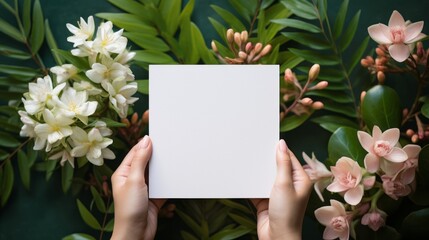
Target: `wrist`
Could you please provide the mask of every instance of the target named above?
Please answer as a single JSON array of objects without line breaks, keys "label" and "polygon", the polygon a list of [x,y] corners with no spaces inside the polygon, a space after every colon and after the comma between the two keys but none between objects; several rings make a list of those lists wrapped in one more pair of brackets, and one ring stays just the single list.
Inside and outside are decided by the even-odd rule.
[{"label": "wrist", "polygon": [[135,223],[131,223],[128,221],[118,220],[120,219],[115,218],[115,221],[113,230],[111,240],[123,240],[127,239],[138,240],[142,240],[144,235],[144,231],[145,227],[140,224]]}]

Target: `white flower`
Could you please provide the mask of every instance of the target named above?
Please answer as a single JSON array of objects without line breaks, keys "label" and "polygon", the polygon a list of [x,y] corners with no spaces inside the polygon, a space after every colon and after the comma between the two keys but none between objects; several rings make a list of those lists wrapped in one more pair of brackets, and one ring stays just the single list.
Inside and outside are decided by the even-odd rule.
[{"label": "white flower", "polygon": [[[54,115],[50,110],[45,109],[43,113],[43,118],[46,123],[36,125],[34,130],[38,137],[40,137],[44,142],[47,140],[49,144],[53,144],[62,139],[72,134],[72,130],[70,126],[74,121],[72,119],[65,116],[61,114]],[[49,147],[48,145],[48,149],[50,149]]]},{"label": "white flower", "polygon": [[96,62],[98,53],[94,51],[93,46],[93,41],[86,41],[85,43],[79,46],[77,47],[79,48],[73,49],[71,51],[72,55],[79,57],[88,57],[89,65],[91,65]]},{"label": "white flower", "polygon": [[101,89],[97,88],[90,83],[91,82],[85,81],[82,81],[78,82],[74,82],[72,87],[78,91],[86,91],[88,95],[89,96],[98,95],[102,93],[103,92]]},{"label": "white flower", "polygon": [[85,156],[92,164],[100,166],[104,163],[104,159],[114,159],[115,157],[114,153],[106,147],[113,143],[113,140],[108,138],[104,138],[101,134],[99,130],[96,128],[91,129],[88,133],[82,129],[78,127],[73,127],[73,133],[71,137],[74,146],[71,152],[71,156],[76,157],[80,157]]},{"label": "white flower", "polygon": [[65,149],[62,149],[64,150],[58,152],[54,154],[49,157],[50,160],[56,160],[61,159],[60,162],[61,166],[65,166],[64,165],[67,160],[74,169],[74,158],[75,157],[71,156],[70,152]]},{"label": "white flower", "polygon": [[94,63],[91,69],[86,72],[86,76],[91,80],[96,83],[100,83],[104,81],[110,81],[119,78],[123,78],[128,81],[134,80],[134,76],[132,72],[128,66],[115,62],[111,59],[107,58],[102,58],[102,63]]},{"label": "white flower", "polygon": [[87,39],[91,39],[93,35],[95,28],[94,20],[92,16],[89,16],[87,22],[82,18],[80,18],[80,22],[78,22],[78,27],[75,26],[69,23],[66,24],[66,26],[71,33],[75,35],[67,38],[67,41],[74,43],[74,47],[82,45]]},{"label": "white flower", "polygon": [[129,51],[125,49],[124,51],[119,54],[115,57],[114,61],[124,65],[126,64],[135,57],[136,53],[134,52],[129,52]]},{"label": "white flower", "polygon": [[101,24],[98,28],[96,38],[94,39],[93,48],[95,51],[107,56],[111,53],[115,53],[118,54],[124,51],[126,47],[127,43],[127,38],[122,37],[123,29],[113,33],[113,27],[112,22],[108,21]]},{"label": "white flower", "polygon": [[110,94],[109,99],[114,109],[122,119],[127,116],[128,108],[129,104],[132,104],[139,99],[131,96],[136,93],[137,89],[137,82],[132,82],[128,84],[125,80],[121,79],[117,79],[110,83],[106,82],[102,82],[102,87]]},{"label": "white flower", "polygon": [[61,66],[56,66],[51,68],[50,71],[55,74],[56,74],[56,79],[58,84],[64,82],[69,79],[73,77],[76,73],[77,75],[78,70],[76,67],[71,64],[65,64]]},{"label": "white flower", "polygon": [[95,128],[97,128],[100,132],[100,133],[103,137],[110,136],[112,134],[112,130],[106,126],[108,125],[103,121],[98,121],[96,122],[95,123]]},{"label": "white flower", "polygon": [[95,111],[97,107],[97,101],[87,101],[88,96],[86,91],[80,91],[78,92],[74,89],[69,87],[64,90],[62,95],[60,99],[55,98],[55,102],[60,110],[64,115],[71,118],[76,117],[86,125],[88,121],[88,116],[92,115]]},{"label": "white flower", "polygon": [[27,98],[21,100],[24,102],[24,107],[27,112],[32,115],[43,111],[46,106],[51,107],[53,106],[51,102],[53,97],[58,95],[65,86],[65,83],[60,84],[53,88],[52,81],[49,75],[48,75],[43,78],[38,78],[36,83],[29,83],[29,92],[23,95]]},{"label": "white flower", "polygon": [[20,116],[20,119],[24,125],[22,127],[20,132],[20,136],[25,137],[35,137],[36,135],[35,131],[34,133],[34,128],[38,123],[38,122],[34,120],[29,116],[27,112],[21,110],[17,112]]}]

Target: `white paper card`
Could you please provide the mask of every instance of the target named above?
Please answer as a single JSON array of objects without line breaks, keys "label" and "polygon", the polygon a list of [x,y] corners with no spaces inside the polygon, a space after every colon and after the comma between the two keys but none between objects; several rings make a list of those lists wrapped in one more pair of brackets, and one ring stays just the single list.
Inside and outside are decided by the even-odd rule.
[{"label": "white paper card", "polygon": [[276,145],[279,139],[279,65],[150,65],[149,70],[149,103],[150,115],[149,133],[153,144],[153,153],[149,165],[149,198],[265,198],[269,197],[275,176],[276,166],[275,161]]}]

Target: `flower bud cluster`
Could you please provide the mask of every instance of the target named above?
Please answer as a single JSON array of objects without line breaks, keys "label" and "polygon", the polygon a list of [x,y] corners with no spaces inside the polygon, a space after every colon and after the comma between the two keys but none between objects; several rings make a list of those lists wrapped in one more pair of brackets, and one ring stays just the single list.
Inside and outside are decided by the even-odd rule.
[{"label": "flower bud cluster", "polygon": [[321,81],[316,84],[311,85],[317,78],[319,74],[320,70],[320,65],[314,64],[309,71],[307,80],[303,86],[297,79],[295,72],[294,74],[291,69],[286,69],[284,75],[285,87],[280,89],[282,96],[283,100],[285,103],[293,101],[287,108],[284,104],[284,114],[281,116],[285,116],[288,112],[292,112],[298,115],[305,114],[309,114],[313,110],[318,110],[324,107],[323,103],[319,101],[315,101],[308,97],[304,97],[306,92],[317,90],[325,89],[328,85],[328,81]]},{"label": "flower bud cluster", "polygon": [[126,118],[121,118],[121,122],[125,124],[125,127],[120,128],[119,127],[118,132],[122,138],[126,140],[130,146],[137,144],[140,139],[141,135],[142,132],[147,125],[148,124],[149,114],[149,110],[146,110],[140,119],[139,118],[138,114],[136,112],[132,115],[130,119]]},{"label": "flower bud cluster", "polygon": [[383,84],[385,80],[385,72],[389,72],[389,65],[388,63],[391,58],[385,45],[380,45],[376,48],[376,52],[375,50],[377,56],[375,60],[372,56],[368,56],[365,58],[361,60],[361,65],[366,68],[368,69],[368,70],[371,74],[375,74],[379,83],[379,84]]},{"label": "flower bud cluster", "polygon": [[226,37],[228,44],[229,48],[233,54],[233,57],[224,57],[219,53],[217,45],[213,40],[211,43],[212,49],[216,54],[221,61],[230,64],[250,64],[257,63],[261,58],[265,56],[270,52],[272,48],[270,44],[264,45],[259,42],[255,44],[248,41],[248,31],[236,32],[232,29],[228,29],[226,33]]},{"label": "flower bud cluster", "polygon": [[94,19],[91,15],[87,21],[81,18],[77,27],[67,23],[67,27],[74,35],[67,38],[68,41],[73,43],[76,48],[70,51],[76,58],[82,58],[82,62],[88,62],[90,66],[79,68],[71,64],[56,66],[50,69],[55,81],[48,75],[43,78],[38,78],[36,82],[29,84],[29,92],[25,93],[22,99],[25,111],[19,111],[23,125],[19,135],[34,138],[35,142],[34,150],[44,150],[48,153],[48,159],[59,160],[62,165],[67,161],[74,167],[75,158],[85,158],[94,165],[102,165],[105,159],[115,159],[115,154],[107,147],[114,142],[109,137],[113,132],[101,118],[110,118],[115,115],[124,118],[128,112],[129,106],[139,99],[131,96],[137,91],[137,84],[128,64],[135,54],[126,51],[127,39],[122,36],[122,29],[114,33],[112,22],[101,23],[95,35]]}]

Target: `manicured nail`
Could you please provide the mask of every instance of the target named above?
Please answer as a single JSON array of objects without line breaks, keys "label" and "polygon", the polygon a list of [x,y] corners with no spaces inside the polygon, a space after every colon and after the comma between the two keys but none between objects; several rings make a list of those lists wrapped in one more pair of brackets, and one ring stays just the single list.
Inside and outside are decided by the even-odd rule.
[{"label": "manicured nail", "polygon": [[279,141],[279,150],[284,153],[287,153],[287,150],[288,148],[285,141],[282,139]]},{"label": "manicured nail", "polygon": [[147,148],[149,144],[149,138],[146,134],[143,139],[139,141],[140,148]]}]

